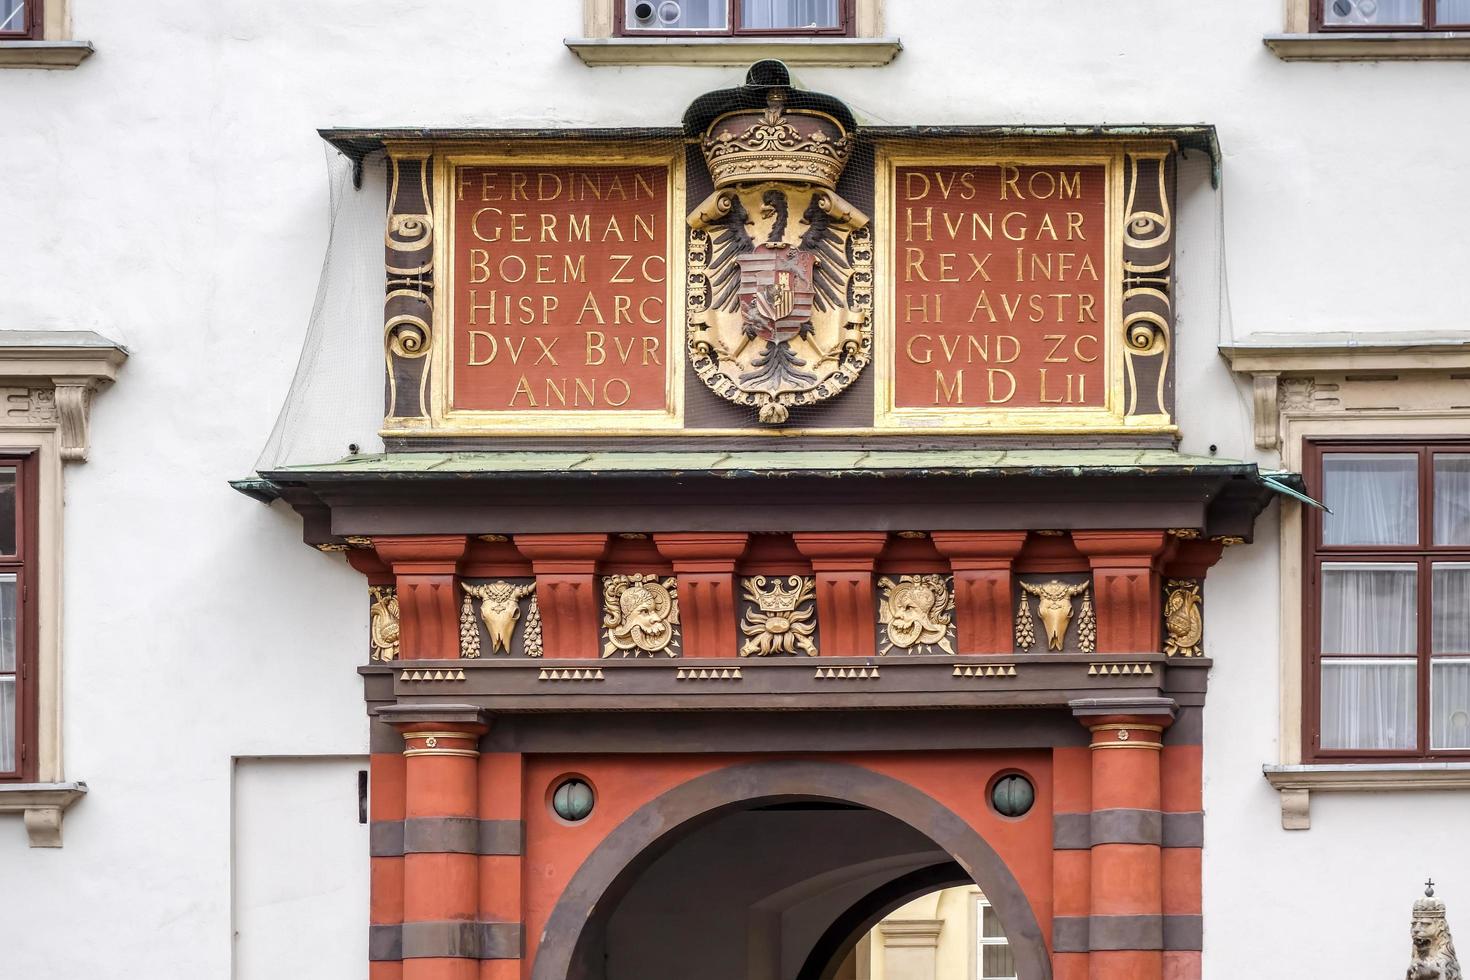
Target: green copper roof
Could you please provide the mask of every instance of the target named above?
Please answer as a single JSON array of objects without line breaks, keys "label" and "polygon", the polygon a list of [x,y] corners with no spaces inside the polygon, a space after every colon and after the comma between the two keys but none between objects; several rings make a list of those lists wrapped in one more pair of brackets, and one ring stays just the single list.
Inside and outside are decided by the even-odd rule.
[{"label": "green copper roof", "polygon": [[990,476],[1024,475],[1041,477],[1184,475],[1257,476],[1256,464],[1235,460],[1185,454],[1163,449],[1011,449],[1003,450],[784,450],[651,452],[607,451],[585,452],[546,451],[416,452],[352,456],[332,463],[287,466],[261,474],[272,481],[485,476],[510,477],[555,474],[570,476],[662,476],[696,473],[735,477],[797,475],[840,477],[917,475]]}]

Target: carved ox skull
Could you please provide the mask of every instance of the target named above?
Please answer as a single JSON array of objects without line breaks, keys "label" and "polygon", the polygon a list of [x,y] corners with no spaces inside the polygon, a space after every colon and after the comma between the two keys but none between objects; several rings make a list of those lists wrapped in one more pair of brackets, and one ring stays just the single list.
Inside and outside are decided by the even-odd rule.
[{"label": "carved ox skull", "polygon": [[1059,651],[1063,649],[1066,635],[1073,613],[1072,598],[1087,590],[1087,583],[1073,585],[1053,580],[1042,585],[1020,582],[1022,589],[1038,598],[1038,614],[1045,628],[1049,649]]},{"label": "carved ox skull", "polygon": [[519,602],[535,589],[532,585],[518,586],[501,581],[477,586],[464,585],[465,591],[481,599],[481,617],[490,639],[491,652],[509,652],[516,624],[520,614]]}]

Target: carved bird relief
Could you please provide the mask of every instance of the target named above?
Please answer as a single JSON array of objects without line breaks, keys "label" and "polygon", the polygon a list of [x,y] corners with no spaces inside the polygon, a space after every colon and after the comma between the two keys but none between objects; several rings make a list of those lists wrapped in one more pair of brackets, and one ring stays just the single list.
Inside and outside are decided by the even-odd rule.
[{"label": "carved bird relief", "polygon": [[1048,642],[1048,650],[1063,651],[1066,636],[1073,614],[1073,597],[1088,591],[1088,582],[1072,585],[1058,581],[1053,581],[1040,585],[1023,582],[1018,583],[1024,591],[1038,598],[1037,613],[1044,627]]},{"label": "carved bird relief", "polygon": [[1167,586],[1164,612],[1166,631],[1165,654],[1171,656],[1200,656],[1203,627],[1201,609],[1201,593],[1199,583],[1172,579]]},{"label": "carved bird relief", "polygon": [[398,659],[400,643],[400,609],[395,587],[370,587],[372,602],[370,609],[370,637],[372,649],[371,659],[386,662]]}]

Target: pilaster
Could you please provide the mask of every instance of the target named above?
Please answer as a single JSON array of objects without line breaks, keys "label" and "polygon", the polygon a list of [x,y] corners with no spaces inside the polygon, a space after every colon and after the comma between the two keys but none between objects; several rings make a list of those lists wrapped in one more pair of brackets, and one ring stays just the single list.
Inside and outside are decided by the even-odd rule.
[{"label": "pilaster", "polygon": [[747,533],[670,533],[654,535],[654,541],[661,554],[672,561],[678,589],[682,621],[684,657],[737,657],[739,642],[737,632],[735,565],[747,547]]},{"label": "pilaster", "polygon": [[456,582],[458,567],[469,545],[465,535],[374,537],[373,544],[379,558],[390,566],[394,573],[400,612],[400,658],[405,659],[456,659],[459,655],[458,615],[459,609]]},{"label": "pilaster", "polygon": [[935,547],[948,559],[953,573],[959,654],[1010,654],[1014,648],[1012,629],[1012,564],[1026,542],[1026,532],[972,531],[936,531],[931,534]]},{"label": "pilaster", "polygon": [[817,591],[816,599],[820,629],[820,654],[826,656],[871,657],[876,655],[876,631],[874,627],[874,610],[873,577],[876,560],[888,540],[885,532],[850,532],[846,533],[798,533],[793,536],[797,547],[811,562]]},{"label": "pilaster", "polygon": [[544,655],[547,659],[570,658],[597,658],[599,654],[598,636],[601,620],[601,605],[597,581],[597,563],[607,549],[607,534],[524,534],[515,536],[514,542],[518,550],[531,560],[536,579],[537,599],[542,611],[544,636]]},{"label": "pilaster", "polygon": [[1096,649],[1097,653],[1129,653],[1152,652],[1160,650],[1161,616],[1160,573],[1161,557],[1170,539],[1165,531],[1074,531],[1071,536],[1075,547],[1086,556],[1092,570],[1094,591],[1096,595],[1097,636]]}]

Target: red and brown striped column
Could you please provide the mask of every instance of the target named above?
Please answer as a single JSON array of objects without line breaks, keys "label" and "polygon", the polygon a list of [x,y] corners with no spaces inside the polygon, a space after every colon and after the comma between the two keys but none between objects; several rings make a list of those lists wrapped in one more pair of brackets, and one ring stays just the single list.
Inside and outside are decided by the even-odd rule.
[{"label": "red and brown striped column", "polygon": [[1057,847],[1085,845],[1089,853],[1088,870],[1089,904],[1087,916],[1061,916],[1054,919],[1054,948],[1059,952],[1086,952],[1089,980],[1163,980],[1164,954],[1180,924],[1165,921],[1161,760],[1164,730],[1173,722],[1175,704],[1169,698],[1131,698],[1127,699],[1087,699],[1071,702],[1075,717],[1090,731],[1091,809],[1084,824],[1066,827],[1058,816]]}]

